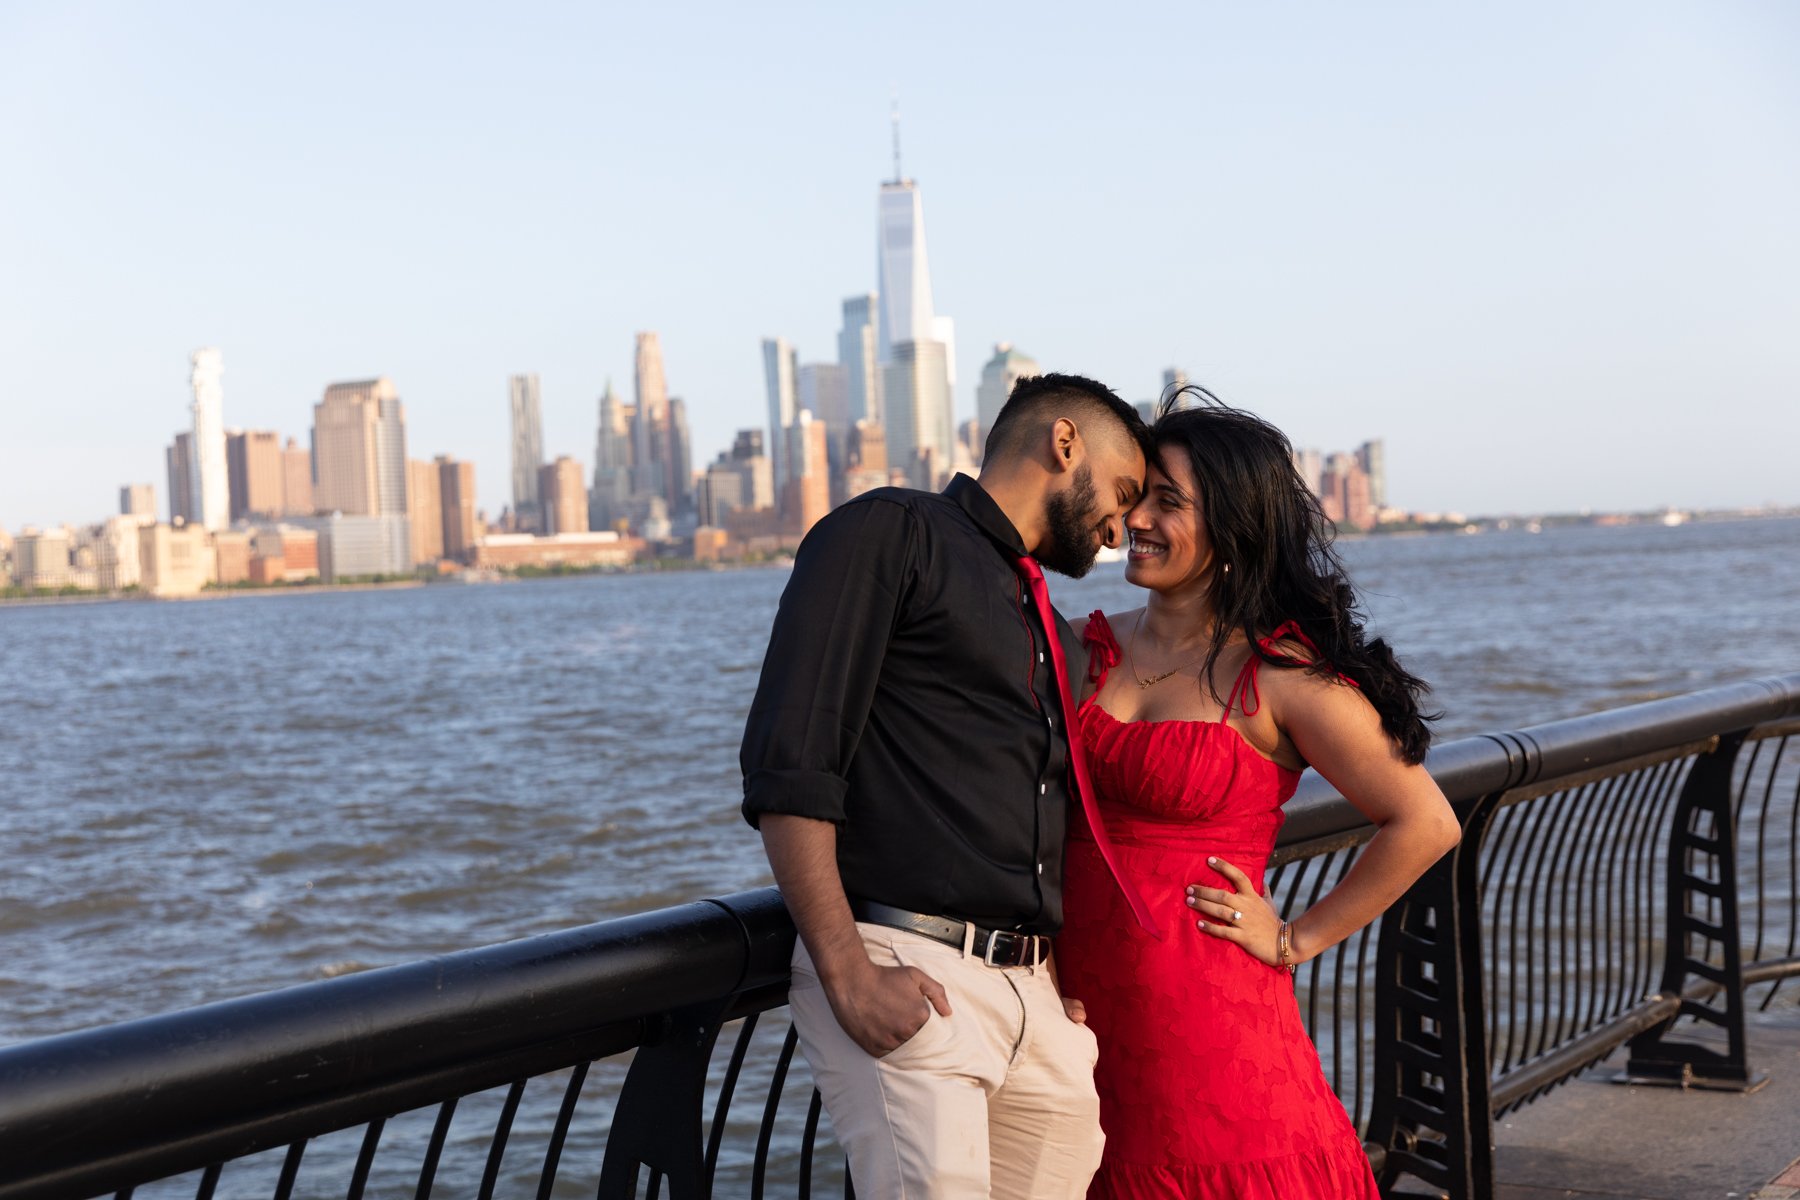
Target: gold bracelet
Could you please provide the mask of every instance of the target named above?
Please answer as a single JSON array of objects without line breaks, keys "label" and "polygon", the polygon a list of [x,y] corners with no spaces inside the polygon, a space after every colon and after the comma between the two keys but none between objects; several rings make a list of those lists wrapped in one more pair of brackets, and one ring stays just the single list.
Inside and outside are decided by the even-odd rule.
[{"label": "gold bracelet", "polygon": [[1292,953],[1292,926],[1289,921],[1283,920],[1280,925],[1278,932],[1278,967],[1285,970],[1292,976],[1295,972],[1297,967],[1289,961]]}]

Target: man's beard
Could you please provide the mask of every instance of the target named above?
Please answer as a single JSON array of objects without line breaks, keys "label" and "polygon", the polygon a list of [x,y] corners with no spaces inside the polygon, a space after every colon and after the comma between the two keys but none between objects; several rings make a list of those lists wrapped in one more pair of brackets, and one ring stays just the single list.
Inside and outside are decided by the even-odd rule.
[{"label": "man's beard", "polygon": [[1071,487],[1049,497],[1045,502],[1047,536],[1034,555],[1043,567],[1072,578],[1082,578],[1094,565],[1100,546],[1097,515],[1097,492],[1090,467],[1085,464],[1077,470]]}]

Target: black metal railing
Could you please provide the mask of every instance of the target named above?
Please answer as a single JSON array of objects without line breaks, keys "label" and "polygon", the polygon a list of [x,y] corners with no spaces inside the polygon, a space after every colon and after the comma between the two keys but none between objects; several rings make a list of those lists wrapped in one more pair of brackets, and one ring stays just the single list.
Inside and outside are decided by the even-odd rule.
[{"label": "black metal railing", "polygon": [[[0,1049],[0,1197],[320,1195],[687,1197],[846,1194],[851,1190],[783,1009],[793,932],[777,894],[768,889]],[[1758,1079],[1743,1039],[1746,1005],[1768,1006],[1799,968],[1800,674],[1440,746],[1427,764],[1464,820],[1465,838],[1376,925],[1302,967],[1296,981],[1302,1012],[1385,1185],[1411,1174],[1459,1198],[1493,1194],[1493,1121],[1628,1043],[1633,1077],[1690,1085],[1749,1089]],[[1278,906],[1298,912],[1342,877],[1375,830],[1319,780],[1310,778],[1290,806],[1269,879]]]}]

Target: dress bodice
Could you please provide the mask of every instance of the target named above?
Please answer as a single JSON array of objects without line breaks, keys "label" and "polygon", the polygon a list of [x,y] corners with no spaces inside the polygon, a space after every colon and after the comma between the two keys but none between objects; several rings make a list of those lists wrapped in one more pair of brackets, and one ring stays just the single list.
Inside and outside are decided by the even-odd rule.
[{"label": "dress bodice", "polygon": [[[1260,755],[1227,720],[1120,721],[1098,704],[1098,690],[1121,657],[1119,644],[1103,612],[1091,614],[1084,635],[1095,692],[1080,706],[1079,715],[1090,771],[1109,834],[1117,841],[1174,846],[1201,840],[1210,847],[1250,851],[1259,857],[1269,853],[1282,820],[1281,808],[1297,789],[1300,774]],[[1253,654],[1232,690],[1230,702],[1254,713],[1255,675],[1260,659]]]}]

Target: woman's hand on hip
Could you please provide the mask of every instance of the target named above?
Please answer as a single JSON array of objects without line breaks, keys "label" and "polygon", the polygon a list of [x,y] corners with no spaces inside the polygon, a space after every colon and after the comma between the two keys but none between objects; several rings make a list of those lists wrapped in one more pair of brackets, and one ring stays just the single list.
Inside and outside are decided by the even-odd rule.
[{"label": "woman's hand on hip", "polygon": [[1203,933],[1235,943],[1257,960],[1269,966],[1278,966],[1278,941],[1282,918],[1267,898],[1259,894],[1249,878],[1234,865],[1214,856],[1207,862],[1232,885],[1229,890],[1197,884],[1189,885],[1186,890],[1188,906],[1199,914],[1197,925]]}]

